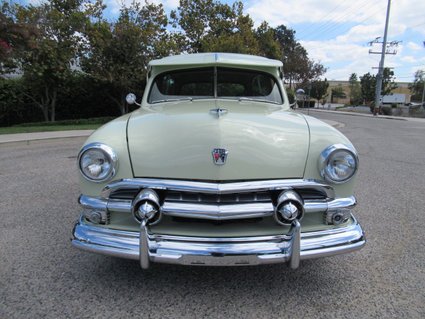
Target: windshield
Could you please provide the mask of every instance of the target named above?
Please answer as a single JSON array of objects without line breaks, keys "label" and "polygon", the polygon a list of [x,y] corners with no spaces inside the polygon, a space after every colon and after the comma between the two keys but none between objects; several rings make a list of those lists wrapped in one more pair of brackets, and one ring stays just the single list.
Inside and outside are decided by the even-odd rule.
[{"label": "windshield", "polygon": [[245,100],[250,100],[282,104],[283,102],[282,95],[275,79],[272,75],[258,71],[237,69],[208,67],[210,68],[205,68],[174,71],[160,74],[155,78],[148,98],[148,103],[155,103],[180,100],[210,98],[223,98]]}]

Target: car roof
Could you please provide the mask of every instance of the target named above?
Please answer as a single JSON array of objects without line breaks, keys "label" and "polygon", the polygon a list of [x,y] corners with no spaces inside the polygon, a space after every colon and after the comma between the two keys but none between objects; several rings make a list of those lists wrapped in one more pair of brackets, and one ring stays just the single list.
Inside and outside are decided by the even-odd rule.
[{"label": "car roof", "polygon": [[166,57],[161,59],[153,60],[148,65],[152,67],[158,66],[199,65],[232,65],[236,66],[241,65],[267,67],[280,67],[283,65],[281,61],[258,56],[232,53],[197,53],[195,54],[184,54]]}]

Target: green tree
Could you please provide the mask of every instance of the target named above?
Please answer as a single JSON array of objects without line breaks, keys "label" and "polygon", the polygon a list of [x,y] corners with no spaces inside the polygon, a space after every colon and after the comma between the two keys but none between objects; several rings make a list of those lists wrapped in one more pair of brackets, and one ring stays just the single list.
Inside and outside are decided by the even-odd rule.
[{"label": "green tree", "polygon": [[179,51],[178,38],[165,32],[168,21],[162,5],[147,3],[143,6],[134,1],[130,6],[121,8],[119,17],[115,23],[111,23],[101,16],[88,27],[85,34],[88,41],[85,54],[81,58],[82,69],[93,77],[109,86],[108,97],[113,100],[122,114],[128,113],[128,106],[125,100],[126,93],[133,92],[141,94],[146,80],[148,62],[153,59],[175,53]]},{"label": "green tree", "polygon": [[411,100],[414,101],[422,101],[422,96],[424,88],[425,78],[425,72],[421,70],[417,70],[415,73],[414,78],[414,82],[408,86],[412,95]]},{"label": "green tree", "polygon": [[[370,104],[375,101],[376,80],[376,76],[372,75],[368,72],[362,76],[360,81],[362,97],[366,102]],[[392,91],[398,87],[395,81],[394,72],[388,68],[384,68],[383,74],[382,87],[381,94],[382,96],[391,94]]]},{"label": "green tree", "polygon": [[278,41],[276,40],[275,29],[271,28],[265,20],[257,29],[255,32],[259,44],[260,54],[266,57],[280,60],[282,55],[280,45]]},{"label": "green tree", "polygon": [[36,30],[35,25],[17,22],[16,12],[19,7],[17,4],[11,4],[5,1],[0,7],[0,73],[10,73],[14,71],[17,66],[15,57],[18,52],[34,48],[34,44],[32,40],[36,38]]},{"label": "green tree", "polygon": [[346,98],[346,94],[341,84],[339,84],[339,85],[331,90],[331,103],[335,102],[334,101],[334,98]]},{"label": "green tree", "polygon": [[327,91],[329,86],[329,84],[326,78],[323,80],[315,80],[311,82],[311,85],[310,96],[317,100],[319,106],[320,100],[324,99],[327,95]]},{"label": "green tree", "polygon": [[394,89],[395,89],[399,86],[395,83],[395,78],[394,73],[391,69],[387,68],[384,68],[383,76],[383,80],[382,87],[381,95],[390,95]]},{"label": "green tree", "polygon": [[55,121],[58,91],[62,89],[65,80],[73,71],[74,63],[82,45],[81,32],[86,24],[88,19],[84,6],[87,2],[83,0],[51,0],[36,6],[15,6],[15,20],[17,24],[34,26],[35,32],[29,36],[32,45],[30,49],[17,50],[13,57],[19,68],[23,73],[23,78],[26,89],[27,95],[42,111],[45,121]]},{"label": "green tree", "polygon": [[214,2],[211,0],[180,0],[178,10],[171,10],[170,17],[172,20],[172,26],[177,29],[178,28],[183,33],[184,39],[184,44],[183,51],[186,51],[190,53],[202,52],[202,45],[201,41],[203,38],[211,28],[210,23],[213,17],[214,13],[212,10]]},{"label": "green tree", "polygon": [[376,77],[368,72],[361,77],[360,78],[361,91],[362,95],[362,99],[368,104],[369,104],[374,101],[375,97],[376,79]]},{"label": "green tree", "polygon": [[357,77],[357,73],[352,73],[350,76],[349,81],[349,85],[350,91],[349,96],[351,105],[357,105],[361,103],[362,101],[362,96],[361,87]]},{"label": "green tree", "polygon": [[243,15],[243,6],[242,2],[235,2],[231,6],[217,1],[207,0],[181,0],[178,8],[170,14],[172,20],[172,24],[176,29],[180,29],[185,41],[184,51],[193,53],[200,52],[228,52],[252,54],[259,54],[259,43],[253,28],[254,23],[248,15]]},{"label": "green tree", "polygon": [[280,46],[281,55],[280,59],[283,63],[283,69],[284,77],[289,83],[289,87],[292,88],[294,83],[302,85],[312,80],[316,80],[326,72],[326,68],[321,64],[309,59],[307,51],[295,38],[295,31],[283,25],[279,25],[275,30],[275,37]]}]

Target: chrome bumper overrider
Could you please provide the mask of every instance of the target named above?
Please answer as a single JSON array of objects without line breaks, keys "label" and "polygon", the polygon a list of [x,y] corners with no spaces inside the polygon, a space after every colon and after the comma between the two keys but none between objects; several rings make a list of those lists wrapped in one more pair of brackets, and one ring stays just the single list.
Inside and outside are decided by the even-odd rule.
[{"label": "chrome bumper overrider", "polygon": [[76,223],[73,234],[72,245],[83,250],[119,257],[139,260],[143,268],[148,268],[150,262],[155,262],[186,265],[206,265],[210,266],[253,265],[277,263],[288,263],[291,268],[297,268],[300,260],[329,256],[355,251],[363,247],[366,241],[361,227],[353,217],[353,221],[349,225],[328,230],[302,233],[299,222],[295,221],[290,232],[286,235],[234,238],[213,238],[173,236],[154,234],[150,233],[148,228],[142,222],[140,232],[133,232],[109,229],[88,224],[81,220]]}]

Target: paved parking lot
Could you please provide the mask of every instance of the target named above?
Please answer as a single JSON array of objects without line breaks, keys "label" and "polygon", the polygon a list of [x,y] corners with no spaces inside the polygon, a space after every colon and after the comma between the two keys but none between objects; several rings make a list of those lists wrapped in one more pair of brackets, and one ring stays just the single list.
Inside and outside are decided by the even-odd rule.
[{"label": "paved parking lot", "polygon": [[353,141],[360,154],[360,169],[356,191],[359,204],[355,213],[366,231],[368,242],[364,249],[352,254],[302,262],[300,269],[293,271],[282,265],[254,267],[212,268],[182,267],[158,264],[147,271],[142,271],[137,262],[90,254],[74,249],[70,246],[71,229],[78,215],[77,199],[79,192],[77,181],[76,155],[82,138],[0,145],[0,318],[127,318],[133,316],[148,318],[287,318],[425,318],[425,249],[424,242],[425,212],[425,124],[416,122],[320,113],[312,111],[311,115],[343,123],[341,130]]}]

